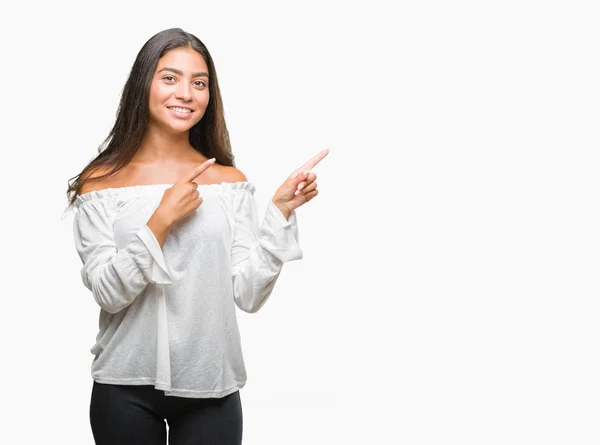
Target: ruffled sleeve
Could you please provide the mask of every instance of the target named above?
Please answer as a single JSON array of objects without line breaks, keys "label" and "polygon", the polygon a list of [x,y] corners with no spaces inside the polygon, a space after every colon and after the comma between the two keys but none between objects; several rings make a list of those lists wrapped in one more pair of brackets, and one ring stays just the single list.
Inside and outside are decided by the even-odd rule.
[{"label": "ruffled sleeve", "polygon": [[149,282],[162,286],[170,284],[172,279],[167,268],[161,248],[152,231],[145,224],[134,234],[124,249],[117,249],[114,238],[113,224],[116,213],[116,200],[109,198],[97,198],[93,191],[79,197],[76,204],[77,212],[74,218],[73,229],[75,245],[83,265],[81,275],[84,284],[92,293],[94,298],[101,308],[110,313],[116,313],[130,305],[144,290]]},{"label": "ruffled sleeve", "polygon": [[296,211],[292,211],[288,221],[270,200],[262,223],[259,227],[257,207],[254,195],[254,186],[248,182],[233,183],[231,191],[233,218],[233,234],[231,258],[234,295],[236,304],[241,310],[251,313],[258,311],[265,303],[272,292],[284,262],[302,259],[302,251],[299,245]]}]

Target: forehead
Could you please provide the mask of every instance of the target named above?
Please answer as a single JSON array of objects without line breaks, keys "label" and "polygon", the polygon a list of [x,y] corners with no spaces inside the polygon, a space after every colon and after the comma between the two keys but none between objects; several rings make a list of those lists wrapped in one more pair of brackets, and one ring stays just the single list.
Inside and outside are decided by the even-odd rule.
[{"label": "forehead", "polygon": [[186,72],[188,71],[195,72],[201,71],[208,72],[208,67],[203,57],[195,50],[187,48],[175,48],[164,54],[158,61],[156,71],[166,67],[174,68]]}]

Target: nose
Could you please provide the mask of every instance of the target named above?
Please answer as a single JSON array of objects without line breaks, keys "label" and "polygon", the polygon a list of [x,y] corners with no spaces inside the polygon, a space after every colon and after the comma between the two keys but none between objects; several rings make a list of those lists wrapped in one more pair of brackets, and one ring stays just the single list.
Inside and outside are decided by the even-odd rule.
[{"label": "nose", "polygon": [[191,86],[186,82],[179,82],[177,86],[177,88],[175,94],[178,99],[185,101],[190,101],[191,99]]}]

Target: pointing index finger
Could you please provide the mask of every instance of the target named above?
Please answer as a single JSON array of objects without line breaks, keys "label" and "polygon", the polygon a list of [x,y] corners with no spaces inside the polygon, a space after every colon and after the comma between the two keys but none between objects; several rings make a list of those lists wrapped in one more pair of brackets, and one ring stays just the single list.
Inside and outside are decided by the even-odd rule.
[{"label": "pointing index finger", "polygon": [[197,167],[190,173],[183,178],[185,182],[186,181],[191,182],[199,176],[205,171],[212,166],[215,162],[215,158],[211,158],[201,164]]},{"label": "pointing index finger", "polygon": [[311,170],[329,153],[329,149],[326,149],[320,152],[308,161],[301,167],[296,170],[293,175],[294,176],[302,172]]}]

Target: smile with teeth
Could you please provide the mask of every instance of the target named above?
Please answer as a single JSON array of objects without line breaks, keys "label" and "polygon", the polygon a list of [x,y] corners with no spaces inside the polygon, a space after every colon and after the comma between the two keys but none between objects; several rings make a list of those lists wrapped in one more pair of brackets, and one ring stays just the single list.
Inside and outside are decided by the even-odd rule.
[{"label": "smile with teeth", "polygon": [[186,108],[174,107],[167,107],[170,109],[174,111],[180,112],[183,113],[191,113],[192,110]]}]

